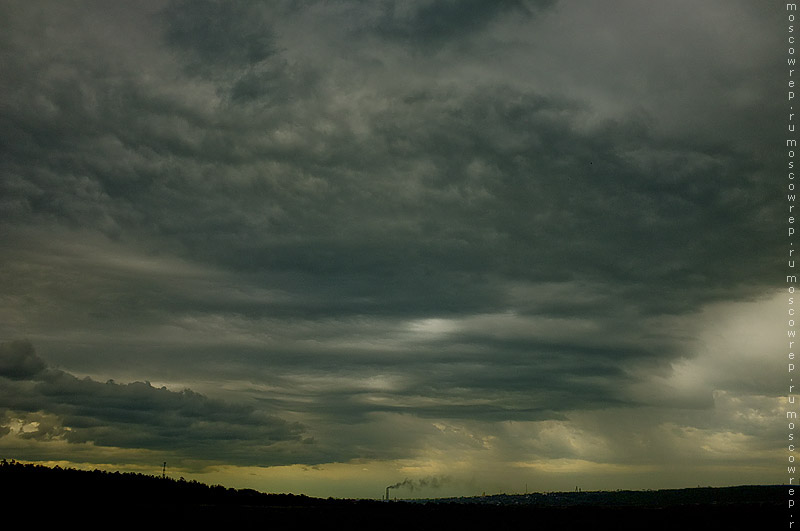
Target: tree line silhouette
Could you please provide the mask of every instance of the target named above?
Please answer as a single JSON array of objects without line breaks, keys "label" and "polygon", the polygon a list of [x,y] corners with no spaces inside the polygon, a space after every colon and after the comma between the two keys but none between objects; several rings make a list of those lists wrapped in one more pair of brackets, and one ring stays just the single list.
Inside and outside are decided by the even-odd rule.
[{"label": "tree line silhouette", "polygon": [[671,529],[680,528],[712,530],[718,529],[776,528],[787,523],[786,490],[784,486],[750,486],[719,489],[679,489],[663,491],[584,492],[494,496],[399,502],[308,497],[304,495],[264,493],[251,489],[236,489],[189,480],[125,472],[91,471],[24,463],[3,459],[0,463],[0,482],[5,507],[16,513],[31,515],[39,522],[47,521],[62,523],[69,519],[84,521],[85,527],[106,526],[111,522],[150,524],[212,525],[249,524],[275,529],[321,526],[348,529],[409,529],[496,528],[517,527],[543,529]]},{"label": "tree line silhouette", "polygon": [[250,489],[227,488],[221,485],[208,485],[194,480],[178,479],[127,472],[111,472],[97,469],[90,471],[56,466],[52,467],[36,464],[27,464],[3,458],[0,462],[0,480],[17,492],[27,492],[39,497],[54,496],[51,500],[61,502],[75,498],[108,501],[120,500],[129,503],[163,504],[172,505],[186,503],[194,505],[213,504],[277,506],[300,506],[327,503],[332,501],[291,494],[269,494]]}]

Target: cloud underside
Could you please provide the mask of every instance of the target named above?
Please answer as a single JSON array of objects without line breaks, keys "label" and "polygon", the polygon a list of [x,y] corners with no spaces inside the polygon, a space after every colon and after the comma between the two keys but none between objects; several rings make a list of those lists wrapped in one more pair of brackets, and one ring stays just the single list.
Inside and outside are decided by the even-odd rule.
[{"label": "cloud underside", "polygon": [[[48,368],[27,341],[0,344],[0,378],[3,382],[1,409],[6,437],[10,434],[21,440],[43,443],[62,442],[71,445],[143,450],[192,461],[221,462],[267,466],[285,463],[281,457],[281,446],[302,441],[304,427],[267,414],[250,406],[231,404],[212,399],[187,389],[178,392],[154,387],[148,382],[118,384],[112,380],[102,383],[87,377],[82,379],[60,370]],[[62,445],[54,451],[64,451]]]},{"label": "cloud underside", "polygon": [[[607,415],[621,411],[643,421],[641,444],[662,437],[661,463],[697,444],[719,453],[727,443],[761,460],[755,434],[775,404],[774,377],[754,361],[763,345],[735,346],[711,333],[723,313],[732,334],[741,315],[773,314],[781,199],[770,182],[781,165],[766,138],[779,110],[763,80],[772,76],[768,37],[756,37],[770,21],[741,1],[713,7],[677,2],[689,18],[660,6],[645,14],[637,2],[620,2],[613,15],[599,2],[388,2],[295,3],[151,2],[137,8],[117,3],[91,7],[11,3],[0,7],[0,173],[0,338],[30,338],[1,347],[3,440],[167,452],[191,460],[263,465],[403,458],[433,447],[477,448],[532,467],[544,459],[588,459],[587,450],[568,442],[583,438],[607,449],[607,462],[625,462],[623,438],[637,428]],[[142,383],[100,383],[107,380],[188,383],[184,392]],[[743,403],[761,412],[746,423],[731,413]],[[761,338],[770,323],[754,317],[745,329]],[[729,346],[748,374],[718,355]],[[730,29],[747,26],[755,37],[742,40]],[[382,434],[407,423],[407,436]],[[713,363],[725,363],[731,377],[712,370]],[[529,440],[531,452],[505,440]],[[509,422],[527,427],[513,436]],[[645,423],[640,411],[657,411]]]}]

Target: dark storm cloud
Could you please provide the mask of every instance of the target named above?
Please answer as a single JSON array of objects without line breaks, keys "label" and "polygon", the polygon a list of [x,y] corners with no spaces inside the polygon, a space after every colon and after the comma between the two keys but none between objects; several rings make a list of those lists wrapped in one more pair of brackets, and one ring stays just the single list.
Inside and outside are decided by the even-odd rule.
[{"label": "dark storm cloud", "polygon": [[[118,88],[91,113],[81,99],[64,101],[64,119],[79,126],[59,133],[31,115],[20,120],[34,138],[40,128],[48,131],[40,162],[31,170],[12,163],[6,198],[44,216],[55,215],[80,226],[106,227],[112,234],[144,231],[195,257],[235,269],[268,272],[302,298],[305,285],[318,301],[305,307],[330,314],[396,311],[436,313],[504,307],[492,282],[498,277],[535,282],[587,279],[640,291],[658,289],[662,296],[646,298],[635,292],[627,300],[680,312],[719,295],[720,287],[759,277],[770,235],[764,233],[767,196],[754,173],[759,170],[737,153],[702,144],[681,145],[680,141],[648,138],[646,117],[628,116],[586,132],[581,125],[587,110],[577,103],[519,91],[492,83],[473,88],[382,95],[383,105],[366,116],[369,137],[354,137],[340,117],[323,107],[315,117],[292,107],[278,115],[251,116],[232,110],[241,121],[234,129],[229,117],[191,109],[177,101],[155,99],[142,87]],[[214,66],[216,57],[239,50],[237,35],[261,34],[262,14],[226,10],[219,4],[189,14],[174,4],[165,13],[188,42],[171,37],[170,43],[210,56],[203,64]],[[192,40],[211,19],[222,29],[206,48]],[[261,52],[221,61],[234,67],[270,57],[265,44]],[[715,264],[734,260],[745,253],[753,257],[741,267],[719,270]],[[281,132],[291,124],[289,144],[257,130]],[[67,79],[70,93],[79,94],[89,80]],[[330,131],[315,131],[315,120],[328,119]],[[294,82],[277,79],[279,93]],[[114,134],[118,140],[101,138],[99,132]]]},{"label": "dark storm cloud", "polygon": [[[48,369],[23,342],[4,347],[0,372],[21,394],[5,394],[6,408],[49,412],[60,420],[37,420],[64,440],[130,448],[178,448],[192,457],[258,462],[258,440],[297,442],[300,427],[230,402],[136,384],[98,383],[107,377],[229,383],[250,400],[316,419],[329,439],[307,461],[377,455],[400,457],[402,449],[350,448],[331,425],[363,426],[377,415],[495,421],[564,419],[569,411],[641,406],[649,402],[636,390],[645,373],[667,378],[673,365],[693,355],[687,347],[696,331],[676,321],[719,301],[748,300],[773,288],[779,198],[766,183],[777,168],[761,134],[774,122],[774,106],[766,96],[764,46],[682,25],[670,56],[646,37],[667,22],[642,17],[638,3],[621,2],[619,17],[593,3],[535,2],[234,3],[155,2],[138,12],[112,3],[82,11],[49,3],[32,10],[21,3],[5,6],[0,104],[0,247],[0,337],[30,337],[42,353],[71,372]],[[558,16],[588,13],[598,19],[576,36]],[[707,408],[714,402],[705,388],[681,398],[688,408]],[[590,47],[597,61],[580,60]],[[105,375],[86,381],[70,374]]]},{"label": "dark storm cloud", "polygon": [[200,2],[171,2],[157,16],[163,25],[163,33],[166,43],[178,52],[189,75],[196,75],[215,81],[219,95],[224,95],[232,104],[256,102],[260,105],[285,104],[295,98],[309,95],[317,81],[314,72],[300,65],[291,64],[285,59],[276,43],[272,21],[281,17],[287,9],[279,4],[238,3],[234,4],[212,0]]},{"label": "dark storm cloud", "polygon": [[34,376],[44,370],[46,366],[42,360],[37,356],[31,344],[26,341],[16,341],[9,343],[4,343],[0,344],[0,376],[16,380],[21,379],[27,379]]},{"label": "dark storm cloud", "polygon": [[454,40],[459,41],[473,33],[478,32],[490,24],[500,15],[510,12],[520,15],[530,15],[555,4],[556,0],[513,1],[489,2],[481,0],[454,1],[450,0],[421,0],[409,2],[391,1],[380,3],[381,13],[376,23],[375,29],[378,34],[389,39],[396,40],[415,47],[435,48]]},{"label": "dark storm cloud", "polygon": [[274,446],[280,443],[297,443],[301,440],[304,428],[296,423],[290,423],[249,406],[231,404],[211,399],[187,389],[177,392],[151,386],[149,382],[119,384],[111,380],[103,383],[87,378],[80,379],[66,372],[47,368],[27,341],[0,344],[0,378],[5,379],[2,406],[6,423],[12,418],[27,419],[27,415],[51,415],[51,423],[37,425],[37,429],[23,432],[19,436],[30,439],[50,439],[57,437],[71,444],[90,443],[99,447],[157,450],[186,459],[272,465],[285,462]]},{"label": "dark storm cloud", "polygon": [[161,12],[167,23],[165,34],[168,43],[192,54],[197,68],[221,68],[252,65],[267,59],[276,52],[272,29],[265,17],[264,9],[253,3],[228,3],[211,0],[206,0],[199,2],[173,2]]}]

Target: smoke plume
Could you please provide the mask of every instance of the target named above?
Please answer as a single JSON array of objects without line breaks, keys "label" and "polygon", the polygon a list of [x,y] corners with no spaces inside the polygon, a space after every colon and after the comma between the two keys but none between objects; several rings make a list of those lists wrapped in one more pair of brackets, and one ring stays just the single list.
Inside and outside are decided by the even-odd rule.
[{"label": "smoke plume", "polygon": [[415,489],[428,488],[439,488],[449,481],[449,477],[442,477],[434,476],[430,477],[417,479],[409,479],[407,478],[400,482],[394,484],[387,487],[387,490],[391,489],[408,488],[412,493]]}]

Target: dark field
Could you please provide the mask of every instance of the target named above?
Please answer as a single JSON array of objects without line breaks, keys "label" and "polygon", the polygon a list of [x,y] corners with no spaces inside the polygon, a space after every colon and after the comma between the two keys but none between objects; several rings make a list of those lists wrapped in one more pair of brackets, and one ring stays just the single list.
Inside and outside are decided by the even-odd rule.
[{"label": "dark field", "polygon": [[187,481],[143,475],[42,467],[4,462],[0,469],[0,483],[6,515],[20,514],[32,523],[74,523],[91,528],[136,525],[177,525],[218,526],[245,525],[249,528],[288,529],[310,526],[338,529],[638,529],[710,530],[715,529],[788,529],[788,495],[786,486],[750,486],[649,491],[580,492],[519,495],[500,495],[472,498],[453,498],[407,502],[382,502],[371,500],[324,499],[286,494],[266,494],[251,490],[239,490]]}]

